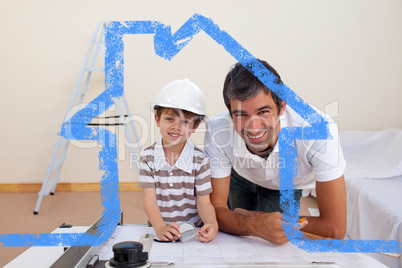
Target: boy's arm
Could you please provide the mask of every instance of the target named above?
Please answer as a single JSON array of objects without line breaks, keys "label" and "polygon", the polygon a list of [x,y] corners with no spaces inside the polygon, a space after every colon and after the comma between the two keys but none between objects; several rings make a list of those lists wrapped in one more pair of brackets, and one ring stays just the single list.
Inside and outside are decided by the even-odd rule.
[{"label": "boy's arm", "polygon": [[160,240],[164,240],[166,241],[170,240],[174,240],[174,236],[180,237],[179,227],[176,223],[172,223],[168,227],[163,220],[157,201],[156,196],[156,192],[155,188],[143,188],[143,199],[144,209],[149,220],[154,228],[157,235]]},{"label": "boy's arm", "polygon": [[208,194],[204,195],[197,195],[197,207],[198,213],[200,217],[204,224],[200,231],[199,239],[203,242],[207,242],[212,240],[216,235],[218,231],[218,225],[216,217],[215,210],[210,200],[210,196],[211,195]]}]

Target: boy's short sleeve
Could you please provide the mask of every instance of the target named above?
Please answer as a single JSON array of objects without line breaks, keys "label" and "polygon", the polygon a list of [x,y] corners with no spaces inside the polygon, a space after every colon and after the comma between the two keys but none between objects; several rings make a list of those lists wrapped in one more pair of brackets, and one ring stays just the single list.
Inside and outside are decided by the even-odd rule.
[{"label": "boy's short sleeve", "polygon": [[139,167],[140,167],[138,182],[138,187],[147,188],[155,188],[155,182],[153,168],[152,169],[150,165],[154,162],[150,162],[149,156],[142,152],[140,156],[140,163]]},{"label": "boy's short sleeve", "polygon": [[211,174],[209,162],[208,158],[204,155],[204,156],[201,161],[201,159],[195,162],[196,168],[195,187],[195,191],[196,195],[204,195],[209,194],[212,192],[211,179]]}]

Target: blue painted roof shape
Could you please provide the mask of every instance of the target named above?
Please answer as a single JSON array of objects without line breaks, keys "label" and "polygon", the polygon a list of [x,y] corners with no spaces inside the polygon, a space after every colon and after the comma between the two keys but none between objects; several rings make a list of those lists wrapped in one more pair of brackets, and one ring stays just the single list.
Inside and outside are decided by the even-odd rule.
[{"label": "blue painted roof shape", "polygon": [[283,216],[290,224],[283,227],[290,241],[297,246],[307,251],[334,252],[377,252],[400,253],[402,245],[398,241],[364,240],[321,240],[311,241],[306,238],[301,231],[291,228],[298,220],[298,204],[292,203],[293,183],[294,174],[297,174],[296,151],[293,144],[295,139],[305,140],[330,139],[330,135],[327,121],[283,83],[276,84],[276,77],[251,54],[227,33],[219,28],[211,19],[195,14],[188,20],[172,35],[171,27],[156,21],[113,21],[108,23],[105,33],[106,52],[105,57],[105,91],[80,110],[70,119],[62,125],[59,135],[71,140],[94,140],[99,141],[102,148],[99,154],[99,168],[105,172],[101,180],[101,192],[102,204],[105,209],[102,214],[102,221],[98,232],[91,236],[78,233],[54,234],[6,234],[0,235],[0,242],[6,247],[46,246],[99,245],[105,241],[113,234],[120,216],[120,202],[119,198],[116,135],[105,129],[97,127],[87,127],[93,117],[99,116],[114,104],[113,98],[118,98],[124,94],[124,49],[123,36],[131,34],[154,34],[154,52],[161,57],[170,60],[182,50],[198,32],[203,31],[273,91],[304,119],[308,122],[310,126],[294,128],[282,128],[278,140],[280,151],[280,157],[286,161],[287,165],[283,165],[280,170],[281,205],[285,210]]}]

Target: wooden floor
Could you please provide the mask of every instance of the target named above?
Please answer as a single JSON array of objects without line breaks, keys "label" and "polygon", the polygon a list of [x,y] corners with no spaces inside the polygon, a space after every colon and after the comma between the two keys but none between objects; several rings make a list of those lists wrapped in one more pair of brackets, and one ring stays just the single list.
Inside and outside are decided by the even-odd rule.
[{"label": "wooden floor", "polygon": [[[101,215],[104,209],[101,203],[101,197],[99,192],[57,192],[52,196],[44,196],[38,215],[32,215],[38,198],[38,193],[0,193],[0,234],[18,234],[25,233],[34,234],[51,232],[63,223],[78,225],[90,225],[96,221]],[[124,217],[124,223],[129,224],[143,224],[147,222],[142,203],[142,193],[139,191],[131,191],[129,192],[120,192],[120,202]],[[0,247],[0,267],[4,266],[28,248],[19,247],[11,248]],[[311,197],[302,198],[300,211],[300,215],[309,215],[307,207],[316,207],[315,199]]]},{"label": "wooden floor", "polygon": [[[38,215],[34,215],[33,213],[38,197],[38,193],[0,193],[0,202],[1,206],[0,215],[0,234],[10,234],[29,233],[33,234],[42,233],[50,233],[63,223],[78,225],[91,225],[100,217],[104,209],[101,203],[101,197],[99,192],[57,192],[52,196],[44,196]],[[124,217],[124,223],[141,224],[147,223],[146,216],[143,210],[142,203],[142,193],[138,191],[134,192],[120,192],[120,202]],[[2,267],[28,248],[9,248],[0,247],[0,267]]]}]

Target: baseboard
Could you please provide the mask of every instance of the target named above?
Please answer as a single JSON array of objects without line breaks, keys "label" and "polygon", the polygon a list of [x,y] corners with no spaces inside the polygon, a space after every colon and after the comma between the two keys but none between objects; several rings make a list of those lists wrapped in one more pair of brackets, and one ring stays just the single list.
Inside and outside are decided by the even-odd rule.
[{"label": "baseboard", "polygon": [[[100,191],[100,183],[58,183],[56,188],[56,192],[89,192]],[[38,192],[41,190],[42,184],[38,183],[21,183],[19,184],[0,184],[0,193],[13,193],[34,192]],[[136,181],[135,183],[123,182],[119,182],[119,191],[141,191],[142,188],[138,187]]]}]

